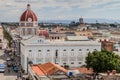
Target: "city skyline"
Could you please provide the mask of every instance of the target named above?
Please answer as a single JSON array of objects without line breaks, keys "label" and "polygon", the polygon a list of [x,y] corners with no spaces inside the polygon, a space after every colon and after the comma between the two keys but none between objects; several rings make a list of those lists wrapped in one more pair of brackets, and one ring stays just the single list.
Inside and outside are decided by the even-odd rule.
[{"label": "city skyline", "polygon": [[35,12],[38,17],[39,22],[40,21],[45,20],[68,20],[77,19],[82,16],[82,17],[86,18],[90,18],[106,19],[112,19],[116,20],[117,18],[118,20],[120,19],[119,12],[120,14],[119,8],[120,10],[120,1],[118,0],[100,0],[102,1],[96,0],[64,0],[28,0],[30,1],[26,0],[0,0],[0,22],[18,22],[21,15],[26,9],[26,6],[29,2],[31,5],[31,9]]}]

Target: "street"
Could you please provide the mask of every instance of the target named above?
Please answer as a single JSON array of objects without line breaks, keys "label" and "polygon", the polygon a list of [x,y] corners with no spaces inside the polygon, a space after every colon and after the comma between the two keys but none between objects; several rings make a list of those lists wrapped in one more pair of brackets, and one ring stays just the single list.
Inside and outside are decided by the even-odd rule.
[{"label": "street", "polygon": [[[8,69],[7,66],[6,67],[6,71],[4,73],[0,73],[0,77],[1,79],[0,80],[16,80],[17,79],[17,75],[13,72],[11,71],[9,74],[7,70]],[[0,64],[5,64],[6,65],[6,58],[4,54],[3,50],[0,50]]]}]

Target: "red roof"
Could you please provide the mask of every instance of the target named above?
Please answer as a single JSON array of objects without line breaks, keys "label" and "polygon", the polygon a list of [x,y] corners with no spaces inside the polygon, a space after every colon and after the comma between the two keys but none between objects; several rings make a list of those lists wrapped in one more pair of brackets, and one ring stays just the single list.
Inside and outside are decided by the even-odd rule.
[{"label": "red roof", "polygon": [[44,72],[41,71],[38,66],[32,66],[33,71],[37,74],[43,76],[45,75]]},{"label": "red roof", "polygon": [[27,5],[27,10],[21,15],[20,20],[21,21],[28,21],[28,18],[31,18],[33,22],[34,21],[38,21],[36,14],[30,9],[30,4]]},{"label": "red roof", "polygon": [[42,35],[46,37],[49,37],[49,35],[48,31],[44,30],[39,30],[38,34],[39,32],[39,35]]},{"label": "red roof", "polygon": [[33,65],[32,68],[35,73],[41,76],[52,75],[58,71],[61,71],[67,74],[67,70],[57,64],[55,64],[50,62],[48,63],[36,65]]}]

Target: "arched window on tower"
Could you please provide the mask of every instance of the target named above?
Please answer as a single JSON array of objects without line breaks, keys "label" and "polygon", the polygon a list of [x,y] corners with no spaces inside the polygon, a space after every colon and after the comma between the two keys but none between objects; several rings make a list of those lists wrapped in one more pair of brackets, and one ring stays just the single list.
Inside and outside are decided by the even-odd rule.
[{"label": "arched window on tower", "polygon": [[37,30],[35,29],[34,28],[35,36],[37,34]]},{"label": "arched window on tower", "polygon": [[25,26],[25,23],[21,23],[20,26]]},{"label": "arched window on tower", "polygon": [[21,34],[25,35],[25,28],[21,29],[23,30],[23,33]]},{"label": "arched window on tower", "polygon": [[2,39],[0,39],[0,44],[2,41]]},{"label": "arched window on tower", "polygon": [[32,29],[30,28],[28,28],[28,35],[32,33]]},{"label": "arched window on tower", "polygon": [[29,26],[33,26],[33,23],[27,23],[28,28]]}]

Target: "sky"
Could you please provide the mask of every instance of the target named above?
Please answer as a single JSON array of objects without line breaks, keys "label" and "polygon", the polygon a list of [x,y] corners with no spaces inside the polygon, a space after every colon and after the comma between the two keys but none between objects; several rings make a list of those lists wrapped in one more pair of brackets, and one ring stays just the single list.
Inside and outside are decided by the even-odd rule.
[{"label": "sky", "polygon": [[40,21],[47,20],[69,20],[78,19],[82,16],[83,18],[102,19],[120,19],[120,0],[0,0],[0,22],[18,22],[22,13],[26,10],[26,6],[29,2],[31,5],[31,9],[35,12],[38,17],[39,22]]}]

